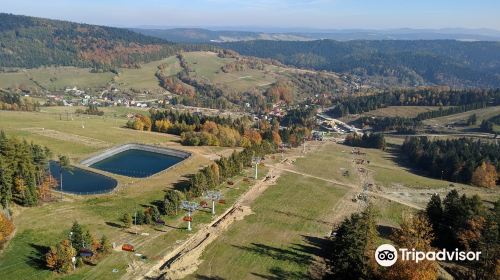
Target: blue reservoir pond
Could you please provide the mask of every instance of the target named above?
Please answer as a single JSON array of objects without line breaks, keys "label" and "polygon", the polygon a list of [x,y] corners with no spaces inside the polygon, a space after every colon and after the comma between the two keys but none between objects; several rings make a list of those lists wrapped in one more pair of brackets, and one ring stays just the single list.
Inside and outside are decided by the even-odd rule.
[{"label": "blue reservoir pond", "polygon": [[[62,175],[63,183],[63,192],[78,194],[93,194],[106,193],[112,191],[117,185],[117,181],[114,179],[107,176],[103,175],[76,167],[72,167],[70,170],[63,169]],[[60,177],[60,168],[58,163],[54,161],[50,161],[50,171],[53,177],[58,181],[58,185],[57,189],[61,190],[59,181]]]},{"label": "blue reservoir pond", "polygon": [[[112,173],[131,177],[142,178],[147,177],[166,169],[184,160],[184,158],[136,149],[130,149],[118,153],[93,164],[88,167]],[[62,173],[63,185],[62,191],[67,193],[82,194],[97,194],[110,192],[117,186],[118,182],[114,178],[73,166],[69,169],[63,169]],[[61,190],[59,181],[60,177],[60,168],[58,162],[54,161],[50,161],[50,171],[53,177],[57,179],[58,183],[57,189]]]},{"label": "blue reservoir pond", "polygon": [[168,168],[184,160],[184,158],[159,153],[136,149],[130,149],[118,153],[93,164],[90,167],[112,173],[131,177],[142,178],[150,176]]}]

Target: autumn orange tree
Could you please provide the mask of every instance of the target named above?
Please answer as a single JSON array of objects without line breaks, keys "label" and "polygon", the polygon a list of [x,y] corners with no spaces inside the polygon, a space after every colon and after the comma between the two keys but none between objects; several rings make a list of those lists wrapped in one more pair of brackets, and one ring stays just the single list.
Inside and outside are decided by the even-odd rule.
[{"label": "autumn orange tree", "polygon": [[37,190],[38,192],[38,196],[41,201],[50,201],[52,197],[52,191],[57,185],[56,179],[49,175],[45,177],[40,185]]},{"label": "autumn orange tree", "polygon": [[285,82],[281,81],[279,81],[272,85],[268,90],[267,89],[266,96],[274,103],[275,103],[279,101],[283,101],[288,104],[291,104],[293,101],[293,89],[290,85]]},{"label": "autumn orange tree", "polygon": [[252,144],[253,145],[258,144],[256,145],[260,145],[262,141],[262,138],[260,134],[257,130],[253,129],[246,129],[244,132],[244,138],[247,138]]},{"label": "autumn orange tree", "polygon": [[70,240],[64,240],[56,246],[52,246],[49,251],[46,255],[46,266],[52,270],[62,273],[66,273],[73,270],[73,265],[72,258],[76,256],[76,251],[71,245]]},{"label": "autumn orange tree", "polygon": [[498,174],[495,166],[492,164],[488,162],[482,162],[482,164],[478,166],[475,170],[472,175],[471,183],[474,185],[482,187],[493,188],[496,186],[496,182],[498,178]]},{"label": "autumn orange tree", "polygon": [[160,132],[167,133],[170,127],[172,127],[172,123],[168,120],[156,120],[155,123],[155,127],[158,132]]},{"label": "autumn orange tree", "polygon": [[14,229],[14,225],[11,220],[10,220],[2,213],[0,213],[0,247],[6,242],[9,236],[13,233]]},{"label": "autumn orange tree", "polygon": [[[404,217],[399,229],[395,230],[394,239],[399,246],[403,248],[415,248],[416,250],[425,252],[433,250],[431,243],[433,239],[432,227],[426,217],[422,212],[415,215],[408,215]],[[389,280],[403,279],[414,280],[429,280],[437,278],[437,264],[433,261],[424,260],[417,263],[410,261],[403,261],[399,258],[398,261],[392,266],[382,273],[382,278]]]}]

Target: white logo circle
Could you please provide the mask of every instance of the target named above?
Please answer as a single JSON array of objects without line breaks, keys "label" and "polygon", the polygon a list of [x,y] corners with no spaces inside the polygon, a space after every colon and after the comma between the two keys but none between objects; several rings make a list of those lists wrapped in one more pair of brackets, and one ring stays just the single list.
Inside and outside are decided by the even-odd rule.
[{"label": "white logo circle", "polygon": [[382,266],[387,267],[391,266],[396,263],[398,256],[396,248],[392,245],[388,244],[382,244],[376,249],[375,254],[375,259],[378,264]]}]

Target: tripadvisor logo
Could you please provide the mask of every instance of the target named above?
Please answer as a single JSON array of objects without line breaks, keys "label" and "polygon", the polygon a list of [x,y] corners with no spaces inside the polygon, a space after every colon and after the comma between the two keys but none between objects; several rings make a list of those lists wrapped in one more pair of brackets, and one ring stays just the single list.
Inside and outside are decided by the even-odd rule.
[{"label": "tripadvisor logo", "polygon": [[[456,249],[453,251],[449,251],[445,249],[436,252],[432,251],[426,252],[421,251],[417,251],[414,249],[399,248],[399,258],[403,261],[412,261],[416,263],[425,260],[436,261],[434,260],[443,261],[478,261],[480,256],[481,252],[473,252],[471,251],[467,252]],[[393,245],[387,244],[383,244],[378,247],[375,252],[375,259],[378,264],[382,266],[387,267],[391,266],[395,264],[398,258],[398,251]]]},{"label": "tripadvisor logo", "polygon": [[383,244],[378,247],[375,252],[375,258],[377,263],[382,266],[387,267],[391,266],[397,261],[398,255],[396,248],[392,245],[388,244]]}]

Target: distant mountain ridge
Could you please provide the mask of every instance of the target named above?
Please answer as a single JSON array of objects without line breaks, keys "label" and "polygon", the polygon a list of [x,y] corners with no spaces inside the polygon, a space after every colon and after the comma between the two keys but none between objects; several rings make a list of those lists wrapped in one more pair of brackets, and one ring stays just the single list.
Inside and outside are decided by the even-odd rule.
[{"label": "distant mountain ridge", "polygon": [[176,52],[174,44],[158,38],[146,36],[126,29],[77,23],[71,22],[0,13],[0,67],[23,67],[30,68],[48,65],[56,65],[107,68],[118,66],[132,67],[139,63],[157,60],[172,54]]},{"label": "distant mountain ridge", "polygon": [[244,55],[275,59],[283,63],[298,67],[354,74],[363,77],[379,77],[381,81],[388,78],[410,86],[430,84],[443,85],[458,87],[500,87],[500,42],[463,42],[452,40],[421,40],[405,41],[401,40],[357,41],[345,41],[321,40],[300,42],[274,41],[264,41],[243,41],[218,44],[220,47],[234,50]]},{"label": "distant mountain ridge", "polygon": [[[304,34],[298,33],[262,33],[247,31],[211,31],[203,29],[144,30],[116,28],[0,13],[0,68],[34,68],[42,66],[67,66],[90,67],[97,71],[108,71],[120,67],[139,67],[143,63],[158,60],[175,54],[180,51],[201,50],[214,50],[220,48],[232,49],[243,55],[275,59],[283,63],[297,67],[353,74],[362,79],[369,79],[370,85],[386,87],[392,85],[415,86],[432,84],[459,87],[500,87],[500,42],[465,42],[454,40],[354,40],[342,41],[326,39],[318,40],[307,38],[311,33]],[[490,30],[477,30],[483,36],[495,37],[498,32]],[[467,40],[475,41],[464,37],[460,29],[444,31]],[[187,44],[175,44],[159,37],[165,37],[166,31],[171,41],[182,41]],[[401,30],[384,31],[385,36],[396,36]],[[420,36],[417,30],[402,30],[413,36]],[[338,31],[346,36],[350,36],[350,31]],[[360,34],[359,29],[353,33]]]},{"label": "distant mountain ridge", "polygon": [[361,40],[447,40],[470,41],[500,41],[500,31],[485,29],[420,29],[412,29],[406,28],[402,29],[380,30],[351,29],[345,30],[319,30],[313,29],[308,31],[299,29],[294,31],[293,29],[280,31],[271,29],[267,31],[229,30],[213,30],[201,28],[133,28],[132,30],[139,33],[179,43],[194,43],[227,42],[261,40],[292,41],[309,41],[323,39],[328,39],[340,41]]},{"label": "distant mountain ridge", "polygon": [[264,33],[248,31],[215,31],[199,28],[185,28],[163,29],[141,29],[135,28],[131,30],[142,34],[159,38],[178,43],[210,43],[242,41],[259,40],[272,40],[295,41],[313,40],[313,39],[303,35],[296,34],[274,33]]}]

